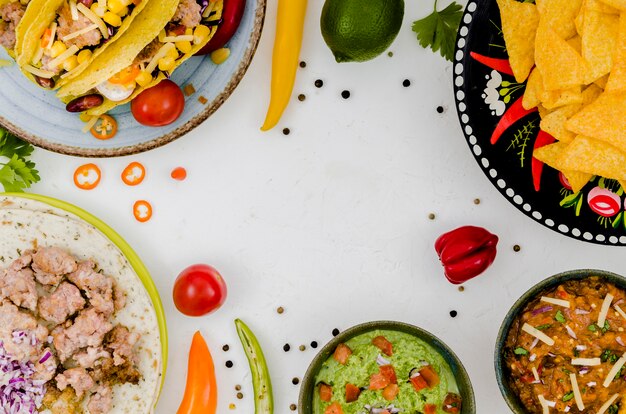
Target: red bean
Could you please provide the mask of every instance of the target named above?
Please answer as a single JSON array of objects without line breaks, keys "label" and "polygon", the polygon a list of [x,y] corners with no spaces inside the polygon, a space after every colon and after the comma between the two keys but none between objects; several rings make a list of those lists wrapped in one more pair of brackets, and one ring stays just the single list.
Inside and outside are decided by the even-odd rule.
[{"label": "red bean", "polygon": [[55,83],[54,79],[48,78],[43,78],[38,76],[34,76],[37,83],[38,84],[42,87],[46,89],[52,89],[55,87]]},{"label": "red bean", "polygon": [[89,8],[90,8],[94,1],[95,0],[78,0],[78,2],[82,3],[84,5]]},{"label": "red bean", "polygon": [[66,109],[69,112],[82,112],[92,108],[100,106],[104,101],[103,96],[98,94],[90,94],[77,98],[73,100],[67,104]]}]

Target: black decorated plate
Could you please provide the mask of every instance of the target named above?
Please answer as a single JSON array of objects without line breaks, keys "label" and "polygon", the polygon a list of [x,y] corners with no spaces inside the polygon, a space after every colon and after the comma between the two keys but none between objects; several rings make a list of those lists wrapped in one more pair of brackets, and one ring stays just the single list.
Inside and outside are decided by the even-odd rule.
[{"label": "black decorated plate", "polygon": [[579,193],[574,193],[562,174],[533,158],[533,149],[551,142],[552,137],[539,130],[539,113],[525,111],[520,105],[526,84],[517,83],[511,73],[502,32],[499,11],[496,0],[476,0],[468,2],[459,30],[454,61],[454,80],[455,98],[460,122],[470,148],[478,163],[494,186],[518,209],[541,224],[570,237],[594,243],[612,245],[626,245],[626,199],[623,189],[617,181],[595,176]]}]

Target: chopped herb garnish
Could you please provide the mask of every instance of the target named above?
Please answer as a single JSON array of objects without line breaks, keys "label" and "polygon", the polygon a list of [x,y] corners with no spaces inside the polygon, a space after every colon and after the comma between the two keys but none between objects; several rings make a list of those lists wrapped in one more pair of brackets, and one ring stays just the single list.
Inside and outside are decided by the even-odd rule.
[{"label": "chopped herb garnish", "polygon": [[618,414],[619,410],[619,408],[616,404],[610,406],[607,412],[609,414]]},{"label": "chopped herb garnish", "polygon": [[537,326],[536,325],[536,329],[540,330],[544,330],[549,328],[553,325],[551,324],[545,324]]},{"label": "chopped herb garnish", "polygon": [[580,353],[577,348],[574,348],[573,350],[573,354],[576,358],[577,357],[581,354]]},{"label": "chopped herb garnish", "polygon": [[603,334],[604,333],[605,333],[610,330],[610,325],[608,321],[605,321],[604,327],[601,329]]},{"label": "chopped herb garnish", "polygon": [[565,323],[566,321],[565,317],[564,316],[560,310],[556,312],[555,319],[555,320],[561,323]]},{"label": "chopped herb garnish", "polygon": [[562,401],[565,402],[566,402],[574,398],[574,392],[569,392],[562,397]]},{"label": "chopped herb garnish", "polygon": [[607,349],[602,352],[601,357],[600,357],[602,362],[607,362],[614,363],[617,361],[618,357],[612,350],[608,349]]},{"label": "chopped herb garnish", "polygon": [[587,329],[592,332],[596,332],[597,330],[596,325],[592,324],[590,325],[589,325]]},{"label": "chopped herb garnish", "polygon": [[515,354],[518,355],[527,355],[529,352],[525,349],[521,347],[517,347],[514,351]]},{"label": "chopped herb garnish", "polygon": [[414,22],[412,28],[416,35],[421,46],[425,48],[431,48],[434,52],[438,52],[446,59],[450,61],[453,60],[457,31],[463,15],[463,6],[454,1],[441,11],[437,11],[437,0],[435,0],[433,12],[428,16],[420,20]]}]

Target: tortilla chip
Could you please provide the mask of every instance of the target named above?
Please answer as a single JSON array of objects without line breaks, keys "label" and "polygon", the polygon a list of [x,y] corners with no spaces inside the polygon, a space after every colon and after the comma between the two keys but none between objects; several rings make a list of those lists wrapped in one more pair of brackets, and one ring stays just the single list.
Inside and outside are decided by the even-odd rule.
[{"label": "tortilla chip", "polygon": [[580,86],[576,86],[568,89],[551,91],[545,91],[540,97],[542,101],[543,106],[548,109],[555,109],[565,105],[578,104],[582,103],[583,100]]},{"label": "tortilla chip", "polygon": [[582,38],[577,34],[566,41],[573,47],[580,56],[582,49]]},{"label": "tortilla chip", "polygon": [[626,13],[622,13],[619,20],[618,35],[614,51],[612,69],[607,83],[605,89],[610,92],[626,91]]},{"label": "tortilla chip", "polygon": [[572,192],[576,193],[580,192],[583,188],[591,179],[595,175],[587,173],[578,171],[565,170],[561,171],[569,183],[572,188]]},{"label": "tortilla chip", "polygon": [[553,168],[562,172],[568,180],[573,192],[579,192],[589,181],[594,175],[580,171],[563,169],[560,159],[567,150],[569,144],[559,142],[535,149],[532,156]]},{"label": "tortilla chip", "polygon": [[586,9],[582,30],[582,56],[587,66],[587,70],[584,79],[586,84],[592,83],[603,76],[609,73],[612,67],[612,59],[618,33],[619,16],[607,14],[592,10]]},{"label": "tortilla chip", "polygon": [[582,84],[585,76],[585,65],[581,57],[572,46],[564,40],[552,29],[546,24],[542,22],[539,26],[536,36],[535,58],[537,67],[541,72],[543,79],[543,85],[546,90],[568,89]]},{"label": "tortilla chip", "polygon": [[621,11],[626,11],[626,0],[599,0],[600,2],[613,8],[617,9]]},{"label": "tortilla chip", "polygon": [[590,10],[610,14],[616,14],[616,15],[620,14],[620,10],[608,4],[608,1],[600,0],[585,0],[584,8],[586,6],[586,10]]},{"label": "tortilla chip", "polygon": [[536,0],[537,9],[539,13],[541,22],[549,24],[552,29],[563,39],[568,39],[576,35],[576,29],[574,20],[579,13],[582,4],[582,0]]},{"label": "tortilla chip", "polygon": [[537,107],[538,111],[540,115],[540,118],[542,118],[550,114],[551,112],[551,110],[545,108],[543,105],[539,104]]},{"label": "tortilla chip", "polygon": [[584,21],[584,14],[585,6],[586,2],[584,1],[579,13],[574,20],[576,31],[579,36],[582,36],[582,29]]},{"label": "tortilla chip", "polygon": [[601,89],[605,89],[609,78],[609,74],[607,74],[597,80],[593,83]]},{"label": "tortilla chip", "polygon": [[566,128],[573,132],[600,140],[626,151],[626,94],[620,94],[604,92],[592,103],[585,107],[570,119],[566,122]]},{"label": "tortilla chip", "polygon": [[560,108],[541,118],[540,129],[548,133],[558,140],[559,142],[568,143],[574,140],[576,134],[566,129],[565,124],[568,119],[567,110],[572,107],[577,107],[580,105],[573,105]]},{"label": "tortilla chip", "polygon": [[526,80],[534,64],[535,37],[539,21],[539,15],[537,11],[537,7],[531,3],[522,3],[515,0],[496,0],[500,9],[503,33],[511,67],[515,75],[516,81],[521,83]]},{"label": "tortilla chip", "polygon": [[615,147],[604,142],[580,135],[579,134],[564,150],[556,162],[565,170],[571,170],[580,171],[599,176],[620,180],[626,180],[626,154]]},{"label": "tortilla chip", "polygon": [[544,93],[543,86],[543,82],[542,77],[540,72],[535,68],[530,74],[527,81],[522,103],[523,107],[528,110],[538,106],[541,101],[540,96]]}]

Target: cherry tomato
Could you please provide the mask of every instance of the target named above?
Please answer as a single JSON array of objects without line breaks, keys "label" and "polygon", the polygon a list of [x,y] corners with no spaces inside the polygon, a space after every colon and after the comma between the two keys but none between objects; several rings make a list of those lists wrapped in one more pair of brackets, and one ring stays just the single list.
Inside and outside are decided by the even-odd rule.
[{"label": "cherry tomato", "polygon": [[182,271],[175,281],[173,292],[173,297],[175,305],[180,312],[188,316],[201,316],[217,310],[223,304],[226,299],[227,293],[227,287],[224,280],[217,270],[208,265],[201,264],[197,264],[189,267]]},{"label": "cherry tomato", "polygon": [[131,110],[134,117],[137,121],[143,125],[150,126],[163,126],[173,123],[182,114],[185,104],[184,96],[179,86],[175,83],[167,79],[162,81],[153,87],[145,90],[132,100],[131,105]]}]

